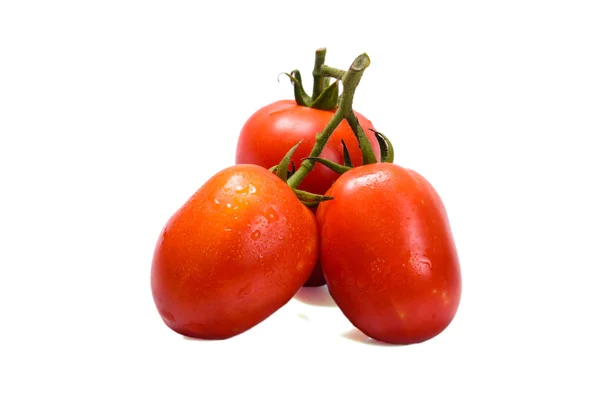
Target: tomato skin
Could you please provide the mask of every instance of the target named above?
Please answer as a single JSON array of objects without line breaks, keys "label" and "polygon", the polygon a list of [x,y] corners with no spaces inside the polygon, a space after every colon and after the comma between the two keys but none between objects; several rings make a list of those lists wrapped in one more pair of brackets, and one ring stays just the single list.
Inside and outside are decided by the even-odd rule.
[{"label": "tomato skin", "polygon": [[[298,105],[294,100],[282,100],[270,104],[258,110],[246,121],[239,135],[236,153],[236,164],[255,164],[268,168],[278,164],[286,153],[302,139],[303,142],[296,151],[292,159],[296,166],[300,165],[302,159],[308,156],[315,143],[317,133],[321,132],[333,116],[334,112],[310,108]],[[355,166],[362,165],[362,155],[356,139],[347,121],[343,120],[333,133],[320,156],[338,163],[343,163],[343,147],[341,142],[342,138],[348,149],[352,161]],[[323,194],[328,190],[339,175],[321,164],[315,164],[313,171],[304,179],[298,188],[317,194]],[[381,160],[378,141],[371,129],[374,125],[360,113],[355,113],[372,147],[377,160]]]},{"label": "tomato skin", "polygon": [[318,256],[318,232],[314,214],[302,204],[286,184],[266,169],[253,165],[237,165],[225,169],[212,177],[168,220],[156,244],[151,272],[151,282],[153,298],[160,315],[168,327],[183,335],[205,339],[226,339],[246,331],[265,319],[291,299],[311,274]]},{"label": "tomato skin", "polygon": [[462,289],[460,264],[446,211],[440,197],[428,181],[416,172],[391,163],[379,163],[356,168],[343,174],[327,193],[336,199],[320,204],[316,214],[320,230],[320,259],[331,295],[347,318],[360,330],[374,339],[392,344],[407,344],[423,342],[436,336],[449,325],[458,310]]}]

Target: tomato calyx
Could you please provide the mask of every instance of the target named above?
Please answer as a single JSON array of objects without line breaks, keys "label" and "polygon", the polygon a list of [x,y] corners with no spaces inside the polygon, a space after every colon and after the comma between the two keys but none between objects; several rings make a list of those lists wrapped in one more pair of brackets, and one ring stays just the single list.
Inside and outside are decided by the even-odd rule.
[{"label": "tomato calyx", "polygon": [[309,208],[315,208],[322,202],[335,199],[331,196],[315,194],[294,188],[292,189],[302,204],[303,204]]},{"label": "tomato calyx", "polygon": [[296,103],[301,106],[323,110],[332,110],[336,108],[340,99],[339,92],[339,78],[332,83],[330,81],[330,77],[322,74],[321,69],[325,62],[326,48],[318,48],[315,53],[315,62],[312,75],[314,79],[312,96],[307,94],[303,86],[301,74],[299,70],[294,70],[290,73],[281,73],[288,77],[294,88],[294,95]]},{"label": "tomato calyx", "polygon": [[341,141],[343,148],[343,154],[344,162],[344,166],[349,167],[353,167],[353,165],[351,159],[350,154],[346,145],[343,139]]},{"label": "tomato calyx", "polygon": [[345,166],[324,158],[316,157],[307,157],[304,159],[307,159],[312,160],[321,164],[325,166],[335,172],[341,175],[348,171],[352,169],[354,167]]},{"label": "tomato calyx", "polygon": [[[354,168],[351,162],[349,154],[346,146],[342,139],[344,155],[344,163],[343,165],[321,157],[306,157],[305,159],[311,160],[319,163],[327,167],[340,175]],[[394,151],[392,143],[384,134],[373,129],[369,129],[374,132],[380,147],[380,154],[381,162],[393,163],[394,157]],[[367,161],[363,165],[369,164]]]},{"label": "tomato calyx", "polygon": [[[295,173],[295,167],[292,161],[291,174],[289,168],[291,159],[294,153],[303,141],[301,140],[290,149],[282,159],[278,165],[270,168],[270,171],[275,173],[282,180],[287,183],[289,177]],[[316,208],[321,202],[330,200],[334,197],[311,193],[292,187],[292,189],[300,202],[309,208]]]},{"label": "tomato calyx", "polygon": [[312,97],[307,94],[302,83],[302,78],[299,70],[295,70],[290,73],[284,73],[290,80],[294,87],[294,97],[297,104],[301,106],[323,110],[332,110],[337,106],[339,97],[339,82],[337,79],[332,85],[326,80],[324,90],[315,97]]},{"label": "tomato calyx", "polygon": [[381,162],[386,162],[393,163],[394,157],[394,151],[393,146],[391,140],[382,133],[373,129],[370,129],[375,135],[380,147],[380,154]]}]

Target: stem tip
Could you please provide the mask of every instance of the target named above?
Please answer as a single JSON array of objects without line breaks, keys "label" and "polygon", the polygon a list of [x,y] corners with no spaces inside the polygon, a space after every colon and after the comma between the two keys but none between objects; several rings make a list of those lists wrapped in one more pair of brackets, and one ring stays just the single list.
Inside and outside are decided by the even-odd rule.
[{"label": "stem tip", "polygon": [[351,66],[351,69],[355,71],[364,71],[370,64],[370,60],[369,56],[365,53],[364,53],[360,55],[354,60],[354,61]]}]

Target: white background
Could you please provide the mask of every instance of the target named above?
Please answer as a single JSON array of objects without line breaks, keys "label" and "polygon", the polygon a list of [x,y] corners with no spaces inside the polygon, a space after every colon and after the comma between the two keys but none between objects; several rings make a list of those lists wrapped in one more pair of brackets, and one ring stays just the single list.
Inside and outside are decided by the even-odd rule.
[{"label": "white background", "polygon": [[[544,1],[294,2],[98,1],[5,1],[0,4],[0,396],[190,395],[333,396],[355,395],[541,395],[549,391],[572,396],[598,395],[598,325],[599,209],[600,59],[600,13],[595,1]],[[461,260],[464,288],[459,314],[447,330],[428,342],[410,346],[382,346],[368,342],[326,299],[303,292],[302,298],[320,301],[324,306],[306,304],[296,299],[251,331],[230,340],[214,342],[188,340],[165,327],[151,300],[149,272],[155,240],[168,217],[212,174],[233,163],[237,135],[244,121],[259,107],[292,95],[291,86],[276,76],[298,67],[309,79],[316,47],[328,48],[327,64],[345,69],[363,51],[372,59],[358,90],[354,106],[395,142],[397,163],[419,171],[436,187],[447,207]]]}]

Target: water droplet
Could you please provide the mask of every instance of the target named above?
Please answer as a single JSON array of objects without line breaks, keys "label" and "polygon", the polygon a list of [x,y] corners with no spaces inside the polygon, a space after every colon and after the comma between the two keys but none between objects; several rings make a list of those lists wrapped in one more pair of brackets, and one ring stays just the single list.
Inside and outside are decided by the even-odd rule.
[{"label": "water droplet", "polygon": [[236,186],[236,193],[242,195],[250,195],[255,193],[256,192],[256,188],[254,185],[250,184],[246,186]]},{"label": "water droplet", "polygon": [[269,224],[270,224],[277,221],[279,218],[279,217],[276,211],[271,207],[264,212],[265,217],[266,217]]},{"label": "water droplet", "polygon": [[[258,230],[256,230],[251,233],[251,238],[254,240],[258,240],[260,238],[261,234],[262,233]],[[262,254],[261,257],[262,259]]]},{"label": "water droplet", "polygon": [[231,206],[232,208],[231,203],[228,203],[226,204],[227,208],[231,208]]},{"label": "water droplet", "polygon": [[228,228],[223,229],[227,232],[229,232],[233,229]]},{"label": "water droplet", "polygon": [[216,197],[214,200],[215,204],[220,204],[220,203]]},{"label": "water droplet", "polygon": [[264,257],[263,254],[260,254],[259,257],[261,259]]},{"label": "water droplet", "polygon": [[283,236],[279,235],[278,234],[278,239],[281,240],[285,239],[284,238]]},{"label": "water droplet", "polygon": [[411,259],[413,267],[418,274],[424,275],[426,276],[430,274],[432,266],[431,261],[427,258],[419,257],[421,258],[417,258]]}]

